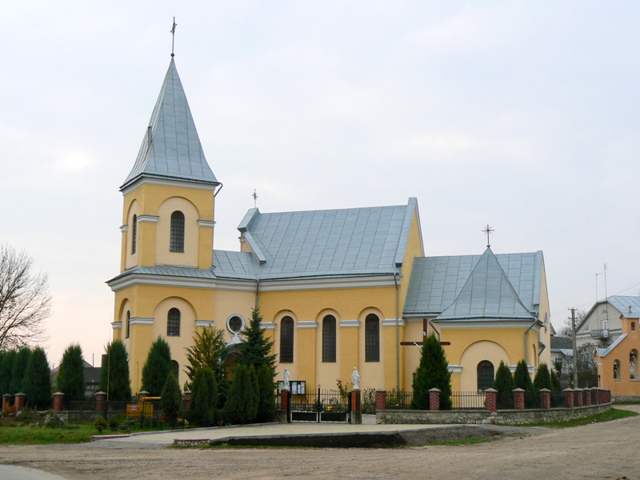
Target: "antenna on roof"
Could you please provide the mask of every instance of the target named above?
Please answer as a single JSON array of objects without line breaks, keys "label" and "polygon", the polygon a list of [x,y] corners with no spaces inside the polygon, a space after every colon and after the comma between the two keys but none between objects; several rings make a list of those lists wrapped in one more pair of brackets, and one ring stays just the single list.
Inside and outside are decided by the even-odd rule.
[{"label": "antenna on roof", "polygon": [[254,200],[254,208],[257,208],[257,200],[258,196],[255,188],[252,196]]},{"label": "antenna on roof", "polygon": [[487,248],[490,248],[490,233],[495,231],[491,228],[489,224],[487,224],[485,228],[482,230],[487,236]]},{"label": "antenna on roof", "polygon": [[173,21],[172,28],[170,31],[171,34],[172,32],[172,48],[171,57],[174,57],[174,46],[175,36],[175,32],[177,25],[175,21],[175,17],[173,17]]}]

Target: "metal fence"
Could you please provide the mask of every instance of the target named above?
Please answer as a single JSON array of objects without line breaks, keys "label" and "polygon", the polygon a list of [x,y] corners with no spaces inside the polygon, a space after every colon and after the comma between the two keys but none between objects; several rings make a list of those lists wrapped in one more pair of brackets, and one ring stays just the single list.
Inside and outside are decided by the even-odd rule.
[{"label": "metal fence", "polygon": [[291,395],[290,399],[291,421],[328,422],[346,422],[350,421],[350,395],[342,395],[340,391],[334,390],[326,390],[319,389],[308,391],[304,394]]},{"label": "metal fence", "polygon": [[451,397],[452,409],[471,410],[482,410],[486,408],[486,396],[485,392],[469,391],[453,391]]},{"label": "metal fence", "polygon": [[392,391],[387,392],[385,405],[387,409],[411,409],[411,405],[413,400],[414,392],[408,392],[392,390]]},{"label": "metal fence", "polygon": [[103,417],[107,421],[111,418],[119,415],[126,416],[128,402],[124,401],[104,401],[100,410],[97,409],[97,400],[94,398],[77,401],[66,401],[65,405],[67,412],[68,422],[73,423],[84,423],[93,421],[99,417]]}]

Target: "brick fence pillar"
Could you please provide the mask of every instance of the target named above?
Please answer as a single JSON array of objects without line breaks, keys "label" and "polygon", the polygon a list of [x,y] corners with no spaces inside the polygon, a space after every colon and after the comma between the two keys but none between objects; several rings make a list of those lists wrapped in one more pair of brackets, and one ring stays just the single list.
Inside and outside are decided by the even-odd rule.
[{"label": "brick fence pillar", "polygon": [[26,399],[26,394],[21,392],[20,393],[16,393],[15,397],[15,401],[16,413],[21,410],[25,407]]},{"label": "brick fence pillar", "polygon": [[12,395],[8,393],[6,393],[3,395],[2,402],[2,412],[7,411],[9,410],[11,401]]},{"label": "brick fence pillar", "polygon": [[190,410],[191,396],[192,392],[190,390],[186,390],[184,393],[184,410],[185,412],[189,412]]},{"label": "brick fence pillar", "polygon": [[100,391],[96,393],[96,411],[100,411],[101,412],[105,410],[107,395],[104,391]]},{"label": "brick fence pillar", "polygon": [[492,412],[496,412],[497,410],[497,390],[493,389],[494,388],[490,388],[485,390],[486,398],[486,409]]},{"label": "brick fence pillar", "polygon": [[437,388],[433,388],[429,390],[429,409],[432,410],[439,410],[440,408],[440,394],[441,390]]},{"label": "brick fence pillar", "polygon": [[612,401],[612,397],[611,390],[606,390],[605,392],[606,398],[606,402],[604,403],[611,403]]},{"label": "brick fence pillar", "polygon": [[288,411],[289,409],[290,395],[290,390],[288,389],[282,389],[280,395],[280,410],[284,411]]},{"label": "brick fence pillar", "polygon": [[575,407],[574,406],[574,393],[573,389],[568,388],[564,390],[566,407],[571,408]]},{"label": "brick fence pillar", "polygon": [[360,389],[356,390],[355,389],[351,391],[351,424],[361,424],[362,422],[360,405],[361,399],[361,394]]},{"label": "brick fence pillar", "polygon": [[520,388],[515,388],[517,389],[513,389],[513,397],[514,409],[523,410],[525,407],[525,390]]},{"label": "brick fence pillar", "polygon": [[584,396],[583,404],[587,406],[590,406],[591,404],[591,390],[590,388],[587,388],[583,389],[583,398]]},{"label": "brick fence pillar", "polygon": [[600,405],[602,402],[601,393],[601,389],[598,387],[596,387],[592,389],[592,395],[593,399],[592,403],[595,405]]},{"label": "brick fence pillar", "polygon": [[376,410],[384,410],[386,407],[386,394],[387,394],[386,390],[377,389],[375,393],[375,400]]},{"label": "brick fence pillar", "polygon": [[54,411],[59,412],[63,410],[64,402],[64,393],[62,392],[57,392],[53,394],[53,407]]},{"label": "brick fence pillar", "polygon": [[583,389],[578,388],[574,390],[576,398],[575,406],[576,406],[580,407],[583,406]]},{"label": "brick fence pillar", "polygon": [[542,409],[550,409],[551,407],[551,392],[549,389],[543,388],[541,389],[540,390],[540,404]]}]

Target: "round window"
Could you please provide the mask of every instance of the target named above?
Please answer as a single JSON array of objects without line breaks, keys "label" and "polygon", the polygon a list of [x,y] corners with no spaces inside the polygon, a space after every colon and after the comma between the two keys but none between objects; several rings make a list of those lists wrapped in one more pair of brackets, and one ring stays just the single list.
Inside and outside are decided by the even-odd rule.
[{"label": "round window", "polygon": [[244,320],[241,316],[233,315],[227,321],[227,328],[231,333],[235,334],[239,334],[244,330],[245,324]]}]

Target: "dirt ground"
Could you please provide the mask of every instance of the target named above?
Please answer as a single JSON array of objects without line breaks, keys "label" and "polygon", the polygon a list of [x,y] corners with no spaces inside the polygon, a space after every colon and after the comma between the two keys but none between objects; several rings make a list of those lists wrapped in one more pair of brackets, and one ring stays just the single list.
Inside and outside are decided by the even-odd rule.
[{"label": "dirt ground", "polygon": [[[11,464],[35,468],[60,475],[69,479],[130,479],[134,478],[233,479],[273,479],[285,477],[328,478],[376,478],[503,479],[574,479],[581,478],[604,479],[640,479],[640,416],[616,421],[558,430],[552,429],[545,433],[528,436],[508,436],[491,442],[471,445],[415,447],[396,449],[153,449],[121,444],[102,445],[98,442],[80,445],[28,446],[0,446],[0,464]],[[640,412],[640,405],[626,408]]]}]

